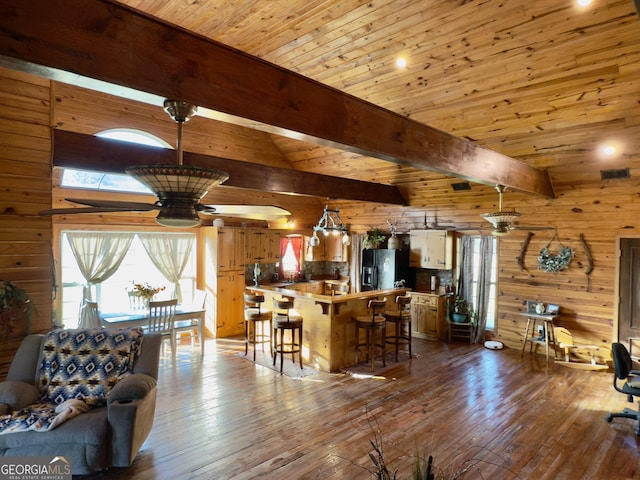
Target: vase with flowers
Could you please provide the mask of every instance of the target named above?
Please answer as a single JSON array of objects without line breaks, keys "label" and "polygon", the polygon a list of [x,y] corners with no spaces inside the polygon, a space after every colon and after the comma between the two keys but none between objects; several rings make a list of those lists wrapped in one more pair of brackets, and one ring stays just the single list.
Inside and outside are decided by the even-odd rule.
[{"label": "vase with flowers", "polygon": [[0,281],[0,338],[5,340],[10,337],[17,327],[17,323],[23,320],[25,321],[26,333],[30,333],[31,327],[31,319],[34,312],[35,308],[29,296],[25,290],[18,287],[10,281]]},{"label": "vase with flowers", "polygon": [[134,295],[143,299],[146,306],[148,306],[149,302],[160,292],[165,290],[166,287],[163,286],[159,287],[153,287],[149,282],[142,283],[133,283],[133,293]]}]

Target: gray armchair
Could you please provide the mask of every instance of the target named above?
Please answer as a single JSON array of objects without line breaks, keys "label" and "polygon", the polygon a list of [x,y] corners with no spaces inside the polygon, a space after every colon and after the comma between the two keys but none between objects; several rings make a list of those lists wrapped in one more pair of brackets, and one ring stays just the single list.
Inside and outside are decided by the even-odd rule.
[{"label": "gray armchair", "polygon": [[[99,406],[66,421],[50,431],[43,432],[29,431],[11,433],[0,435],[0,456],[62,456],[71,461],[73,474],[86,474],[112,467],[126,467],[132,463],[152,427],[156,402],[159,359],[161,335],[146,334],[143,340],[140,352],[135,360],[132,374],[117,382],[108,395],[106,406]],[[0,383],[0,414],[23,408],[39,399],[37,384],[45,335],[30,335],[25,338],[13,359],[5,382]]]}]

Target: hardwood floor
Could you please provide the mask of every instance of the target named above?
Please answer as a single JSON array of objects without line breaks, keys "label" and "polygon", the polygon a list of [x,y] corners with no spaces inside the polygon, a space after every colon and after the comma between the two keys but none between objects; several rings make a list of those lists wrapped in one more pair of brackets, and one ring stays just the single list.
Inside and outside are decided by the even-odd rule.
[{"label": "hardwood floor", "polygon": [[409,361],[406,354],[397,365],[393,361],[383,375],[371,378],[342,374],[318,373],[300,378],[287,377],[243,358],[244,344],[231,340],[209,341],[203,362],[188,344],[180,347],[175,367],[169,357],[162,360],[156,418],[152,432],[132,466],[78,478],[106,480],[256,479],[365,479],[372,478],[371,442],[378,436],[389,468],[398,471],[398,479],[409,478],[415,454],[433,455],[436,466],[450,473],[470,466],[466,479],[640,479],[640,440],[635,436],[633,420],[616,419],[610,424],[605,421],[606,413],[630,406],[623,395],[613,391],[611,372],[586,372],[546,363],[543,355],[523,355],[514,350],[491,351],[475,345],[438,343],[414,339],[414,359]]}]

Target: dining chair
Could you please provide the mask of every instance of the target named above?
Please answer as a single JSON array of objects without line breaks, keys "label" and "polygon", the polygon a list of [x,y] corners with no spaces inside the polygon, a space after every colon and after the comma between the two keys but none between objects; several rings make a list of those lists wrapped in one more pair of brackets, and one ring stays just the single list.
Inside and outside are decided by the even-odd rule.
[{"label": "dining chair", "polygon": [[[178,338],[179,338],[182,333],[187,332],[189,333],[192,347],[194,346],[195,338],[198,337],[198,340],[202,343],[199,337],[199,319],[192,318],[194,319],[180,320],[176,320],[174,323],[174,330]],[[205,309],[206,305],[206,291],[202,290],[196,289],[194,293],[192,304],[194,310],[199,309]]]},{"label": "dining chair", "polygon": [[127,291],[128,298],[129,302],[129,309],[132,310],[137,310],[144,309],[145,305],[144,298],[138,295],[134,292],[132,291]]},{"label": "dining chair", "polygon": [[146,330],[149,333],[157,333],[162,335],[163,340],[169,339],[171,346],[173,358],[175,357],[177,344],[176,339],[176,333],[174,327],[174,322],[177,303],[177,299],[173,299],[162,301],[149,301],[149,319],[148,326]]},{"label": "dining chair", "polygon": [[79,328],[101,328],[101,323],[98,305],[98,303],[96,302],[86,300],[80,310]]}]

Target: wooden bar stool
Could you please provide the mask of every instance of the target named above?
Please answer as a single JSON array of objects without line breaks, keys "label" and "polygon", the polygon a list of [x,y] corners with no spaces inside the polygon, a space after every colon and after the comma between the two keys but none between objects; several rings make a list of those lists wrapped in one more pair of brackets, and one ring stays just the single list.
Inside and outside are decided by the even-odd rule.
[{"label": "wooden bar stool", "polygon": [[273,301],[274,306],[273,311],[273,364],[275,367],[277,355],[280,355],[280,374],[283,370],[283,359],[285,354],[291,354],[292,360],[295,364],[295,354],[297,353],[299,358],[300,368],[303,369],[301,350],[302,344],[303,319],[301,316],[292,314],[293,304],[293,300],[286,298],[280,299],[274,298]]},{"label": "wooden bar stool", "polygon": [[[367,315],[358,316],[355,318],[356,330],[356,340],[355,363],[357,365],[359,361],[359,356],[361,348],[366,348],[367,354],[367,361],[371,361],[371,369],[375,371],[375,354],[377,349],[382,358],[383,367],[387,365],[385,357],[386,349],[386,320],[384,315],[384,311],[386,307],[386,299],[371,299],[368,303],[368,308],[371,312]],[[360,331],[365,330],[365,335],[366,341],[360,342]],[[376,341],[376,335],[380,336],[379,344]]]},{"label": "wooden bar stool", "polygon": [[394,335],[386,335],[386,343],[394,345],[395,351],[395,361],[398,362],[398,355],[400,346],[406,346],[409,354],[409,358],[412,359],[412,336],[411,331],[412,321],[410,309],[411,296],[407,295],[398,296],[394,299],[397,306],[397,311],[386,311],[384,314],[387,322],[394,324]]},{"label": "wooden bar stool", "polygon": [[[244,302],[245,308],[244,312],[245,326],[245,356],[248,355],[248,348],[249,344],[253,344],[253,360],[256,361],[256,351],[258,343],[262,345],[262,350],[264,353],[264,344],[269,342],[269,353],[272,349],[271,338],[272,316],[271,310],[261,308],[266,298],[262,295],[251,293],[244,293]],[[265,323],[268,323],[268,328],[265,329]]]}]

